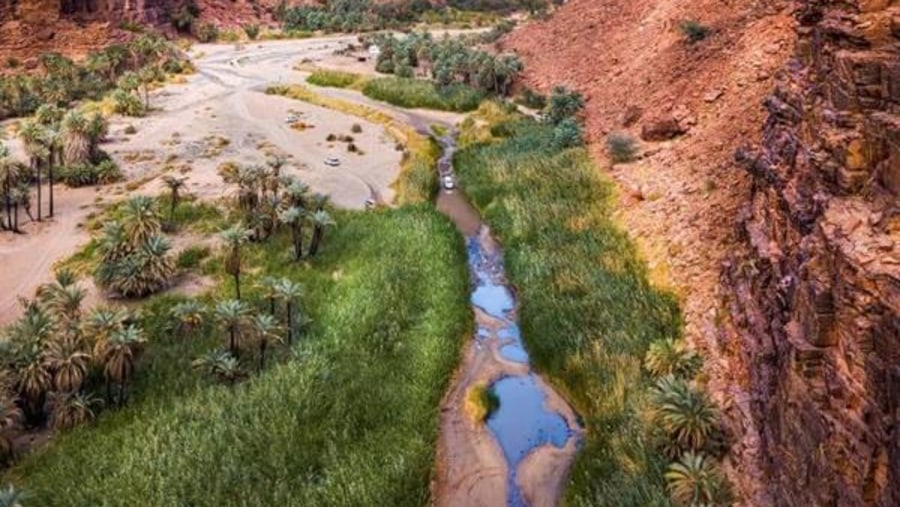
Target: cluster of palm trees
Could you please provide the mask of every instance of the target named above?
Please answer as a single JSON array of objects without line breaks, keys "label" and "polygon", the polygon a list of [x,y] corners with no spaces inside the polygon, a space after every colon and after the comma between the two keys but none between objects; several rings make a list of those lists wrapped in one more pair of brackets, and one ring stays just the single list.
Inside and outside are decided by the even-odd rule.
[{"label": "cluster of palm trees", "polygon": [[126,201],[121,208],[121,219],[107,222],[104,228],[99,247],[101,258],[95,272],[95,279],[99,287],[125,297],[143,297],[161,290],[167,286],[175,273],[175,265],[170,253],[170,245],[162,230],[162,219],[155,199],[145,196],[137,196]]},{"label": "cluster of palm trees", "polygon": [[473,42],[463,37],[435,40],[429,32],[415,32],[401,38],[390,35],[379,35],[374,40],[381,52],[378,57],[377,68],[379,72],[392,73],[402,77],[413,77],[413,68],[419,68],[419,73],[434,80],[438,84],[442,86],[459,83],[502,96],[508,95],[513,83],[524,68],[521,60],[517,55],[510,53],[495,55],[475,48]]},{"label": "cluster of palm trees", "polygon": [[[248,240],[264,241],[281,227],[286,227],[290,230],[295,261],[305,256],[314,257],[319,251],[326,229],[336,224],[326,209],[330,198],[326,195],[310,192],[309,186],[290,175],[281,174],[286,162],[285,158],[272,158],[265,166],[255,165],[241,166],[227,163],[219,170],[225,182],[238,185],[237,207],[243,214],[247,228],[243,229],[239,226],[223,233],[223,238],[231,251],[230,260],[239,260],[240,246]],[[227,262],[227,267],[239,287],[239,262]],[[310,225],[309,244],[305,249],[305,225]]]},{"label": "cluster of palm trees", "polygon": [[241,299],[227,299],[219,301],[209,308],[196,300],[188,300],[173,307],[171,316],[177,332],[185,336],[189,335],[209,321],[216,322],[226,338],[227,346],[213,351],[196,359],[193,363],[194,367],[223,382],[233,385],[247,375],[239,360],[250,350],[255,350],[257,357],[257,371],[262,372],[266,365],[267,353],[273,346],[286,342],[291,346],[297,334],[309,323],[299,309],[299,303],[304,294],[303,286],[287,278],[266,277],[260,281],[259,288],[266,301],[267,310],[258,311],[256,307]]},{"label": "cluster of palm trees", "polygon": [[23,300],[25,314],[7,328],[1,357],[3,364],[0,377],[0,451],[7,460],[13,456],[12,436],[23,426],[40,426],[48,421],[54,429],[68,428],[91,420],[104,401],[92,392],[100,383],[105,384],[105,404],[120,405],[126,401],[127,387],[132,378],[145,341],[143,332],[129,312],[116,308],[101,306],[84,313],[82,306],[86,293],[70,270],[59,270],[53,282],[40,286],[33,300]]},{"label": "cluster of palm trees", "polygon": [[680,340],[666,339],[652,343],[646,356],[644,366],[656,380],[650,396],[650,418],[660,446],[665,454],[673,460],[665,475],[671,495],[676,502],[683,505],[720,505],[726,503],[729,497],[728,487],[715,459],[725,452],[725,440],[717,408],[705,390],[694,379],[701,366],[701,359]]},{"label": "cluster of palm trees", "polygon": [[90,53],[83,63],[78,63],[57,53],[46,53],[40,57],[40,73],[21,74],[9,76],[0,76],[0,118],[29,115],[43,103],[67,107],[72,101],[84,99],[100,99],[102,95],[115,88],[120,77],[128,71],[139,73],[148,67],[154,70],[146,76],[160,70],[172,73],[182,72],[188,66],[181,52],[159,35],[145,33],[124,44],[113,44],[101,50]]}]

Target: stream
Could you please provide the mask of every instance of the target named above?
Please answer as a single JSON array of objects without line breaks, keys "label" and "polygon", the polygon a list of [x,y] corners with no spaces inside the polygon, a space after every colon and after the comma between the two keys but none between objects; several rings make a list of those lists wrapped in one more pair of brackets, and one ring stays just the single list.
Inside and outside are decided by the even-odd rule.
[{"label": "stream", "polygon": [[[450,218],[466,238],[467,254],[472,289],[470,299],[476,318],[474,345],[478,353],[490,351],[498,367],[487,383],[499,400],[499,407],[487,418],[486,425],[502,452],[506,463],[506,504],[511,507],[524,507],[530,505],[523,494],[519,473],[520,466],[527,457],[544,446],[562,449],[573,440],[577,444],[581,432],[576,423],[559,412],[548,407],[549,386],[532,370],[518,323],[516,297],[505,275],[501,248],[460,189],[447,190],[442,187],[437,199],[437,208]],[[453,157],[456,150],[455,132],[439,140],[444,151],[438,165],[439,177],[453,176]]]}]

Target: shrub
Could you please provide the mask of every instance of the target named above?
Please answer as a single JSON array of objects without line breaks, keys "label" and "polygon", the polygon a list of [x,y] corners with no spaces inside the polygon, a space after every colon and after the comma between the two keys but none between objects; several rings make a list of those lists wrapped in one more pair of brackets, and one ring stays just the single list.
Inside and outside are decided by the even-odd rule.
[{"label": "shrub", "polygon": [[75,164],[67,166],[58,171],[59,180],[68,186],[73,187],[80,187],[92,185],[103,185],[112,183],[123,180],[123,176],[115,162],[109,159],[105,159],[96,164]]},{"label": "shrub", "polygon": [[357,146],[353,143],[352,142],[348,144],[347,147],[348,152],[355,153],[357,153],[359,150]]},{"label": "shrub", "polygon": [[368,97],[402,107],[409,108],[423,108],[448,111],[465,112],[471,111],[476,109],[484,97],[483,93],[473,88],[464,85],[454,84],[439,88],[433,83],[427,81],[394,77],[388,77],[370,80],[363,86],[363,93]]},{"label": "shrub", "polygon": [[141,117],[145,115],[146,109],[143,101],[135,94],[119,88],[114,91],[111,96],[113,103],[113,109],[116,113],[132,117]]},{"label": "shrub", "polygon": [[196,27],[194,34],[200,42],[208,43],[209,42],[215,42],[219,36],[219,29],[215,24],[207,22],[208,23],[203,23]]},{"label": "shrub", "polygon": [[583,136],[580,124],[573,118],[567,118],[554,127],[552,144],[555,149],[560,150],[584,145]]},{"label": "shrub", "polygon": [[258,24],[246,24],[242,26],[245,33],[250,40],[256,40],[258,37],[260,32],[260,28]]},{"label": "shrub", "polygon": [[695,20],[685,20],[678,26],[686,42],[693,44],[701,41],[708,37],[712,31],[710,27],[706,26]]},{"label": "shrub", "polygon": [[203,260],[209,257],[210,253],[210,248],[205,246],[192,246],[180,252],[176,260],[176,266],[180,269],[190,269],[198,267]]},{"label": "shrub", "polygon": [[645,357],[645,367],[650,374],[656,377],[671,375],[683,378],[690,378],[696,373],[700,366],[701,359],[698,355],[687,349],[683,341],[669,338],[652,342]]},{"label": "shrub", "polygon": [[634,160],[636,153],[636,142],[633,137],[625,133],[611,133],[607,139],[607,150],[610,157],[615,163],[625,163]]},{"label": "shrub", "polygon": [[568,118],[572,118],[579,114],[584,108],[584,100],[582,95],[563,86],[555,86],[549,100],[549,108],[547,112],[547,120],[553,124],[558,124]]},{"label": "shrub", "polygon": [[465,410],[474,423],[482,423],[488,419],[500,406],[500,399],[493,390],[484,383],[478,383],[468,388],[465,400]]},{"label": "shrub", "polygon": [[547,105],[547,97],[544,95],[534,91],[531,88],[525,87],[517,101],[520,104],[526,107],[537,110],[543,110]]},{"label": "shrub", "polygon": [[200,9],[197,5],[194,0],[185,0],[175,9],[174,9],[170,15],[170,20],[173,26],[177,31],[185,33],[191,31],[194,22],[200,13]]},{"label": "shrub", "polygon": [[133,135],[137,133],[137,129],[134,125],[130,124],[126,126],[123,132],[128,135]]},{"label": "shrub", "polygon": [[357,134],[362,133],[363,130],[361,125],[357,123],[354,123],[351,128],[351,132]]},{"label": "shrub", "polygon": [[360,75],[352,73],[327,70],[317,70],[311,74],[307,79],[308,83],[318,86],[340,88],[346,88],[356,83],[361,79]]},{"label": "shrub", "polygon": [[685,452],[677,462],[671,464],[665,474],[668,489],[672,497],[678,504],[686,506],[711,505],[729,505],[730,497],[726,481],[713,460],[701,453]]},{"label": "shrub", "polygon": [[19,67],[21,62],[18,58],[11,56],[6,58],[6,64],[7,68],[14,69]]}]

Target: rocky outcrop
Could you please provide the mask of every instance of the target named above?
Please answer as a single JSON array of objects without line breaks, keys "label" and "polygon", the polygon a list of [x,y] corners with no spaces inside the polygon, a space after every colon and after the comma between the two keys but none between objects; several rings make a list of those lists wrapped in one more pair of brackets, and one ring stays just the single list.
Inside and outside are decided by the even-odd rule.
[{"label": "rocky outcrop", "polygon": [[796,13],[799,39],[794,57],[778,78],[775,92],[764,102],[769,114],[760,146],[738,150],[737,159],[752,176],[752,198],[744,211],[740,227],[748,251],[727,264],[722,278],[732,327],[720,343],[734,364],[736,390],[746,394],[730,410],[736,434],[743,435],[735,449],[737,477],[758,475],[754,484],[738,482],[739,493],[752,505],[900,506],[900,215],[900,2],[893,0],[801,0]]},{"label": "rocky outcrop", "polygon": [[173,1],[167,0],[0,0],[0,21],[18,20],[31,25],[47,25],[61,19],[67,19],[81,22],[100,21],[108,21],[117,22],[125,20],[142,23],[157,24],[165,21],[168,10]]}]

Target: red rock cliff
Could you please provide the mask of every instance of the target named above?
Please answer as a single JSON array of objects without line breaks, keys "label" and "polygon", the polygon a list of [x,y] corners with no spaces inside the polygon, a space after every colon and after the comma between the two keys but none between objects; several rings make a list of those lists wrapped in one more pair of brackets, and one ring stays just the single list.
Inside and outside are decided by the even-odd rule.
[{"label": "red rock cliff", "polygon": [[753,448],[736,448],[737,462],[736,467],[761,470],[763,487],[746,500],[754,505],[900,506],[900,272],[900,0],[803,0],[798,3],[799,39],[794,55],[765,104],[769,112],[760,147],[739,150],[737,157],[752,176],[752,197],[740,224],[749,253],[733,260],[722,277],[736,332],[722,341],[725,349],[733,351],[736,374],[750,396],[750,414],[732,414],[736,426],[756,435]]}]

